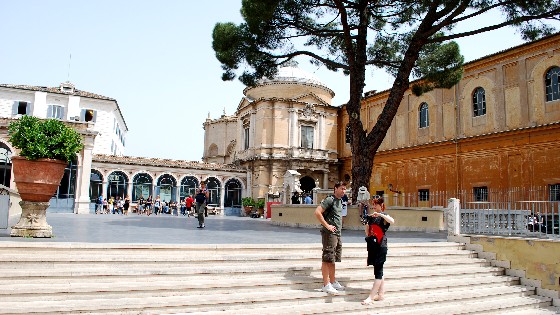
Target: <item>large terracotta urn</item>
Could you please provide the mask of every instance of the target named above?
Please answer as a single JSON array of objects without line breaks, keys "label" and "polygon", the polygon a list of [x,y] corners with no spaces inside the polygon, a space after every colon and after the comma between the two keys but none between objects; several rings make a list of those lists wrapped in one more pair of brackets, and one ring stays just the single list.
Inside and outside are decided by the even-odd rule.
[{"label": "large terracotta urn", "polygon": [[19,222],[11,229],[10,235],[18,237],[42,237],[47,238],[52,237],[52,227],[46,222],[46,210],[50,204],[50,200],[57,189],[64,174],[64,171],[67,164],[65,161],[49,159],[28,160],[22,157],[16,156],[12,156],[12,162],[15,184],[22,200],[20,203],[22,210]]},{"label": "large terracotta urn", "polygon": [[64,171],[67,165],[65,161],[50,159],[27,160],[26,158],[18,156],[13,156],[12,160],[14,179],[18,191],[22,200],[32,202],[48,202],[56,191],[64,174]]}]

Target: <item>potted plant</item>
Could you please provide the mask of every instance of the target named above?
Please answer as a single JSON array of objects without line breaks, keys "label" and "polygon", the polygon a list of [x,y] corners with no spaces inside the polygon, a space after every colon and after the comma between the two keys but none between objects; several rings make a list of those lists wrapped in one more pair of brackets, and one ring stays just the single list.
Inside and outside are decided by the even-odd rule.
[{"label": "potted plant", "polygon": [[23,236],[46,237],[52,236],[52,229],[49,233],[50,226],[46,224],[45,214],[51,198],[59,185],[64,173],[67,164],[76,158],[76,154],[83,149],[83,140],[79,133],[71,127],[66,125],[61,121],[53,119],[43,120],[36,117],[24,115],[18,120],[10,123],[8,130],[9,140],[13,146],[19,150],[18,155],[12,157],[14,180],[22,201],[22,214],[19,223],[12,228],[12,236]]},{"label": "potted plant", "polygon": [[245,214],[245,215],[249,215],[253,209],[254,205],[255,207],[255,202],[253,198],[251,197],[245,197],[243,198],[242,199],[242,204],[244,208]]},{"label": "potted plant", "polygon": [[261,198],[257,200],[255,206],[258,210],[258,213],[259,217],[264,215],[265,200],[262,198]]}]

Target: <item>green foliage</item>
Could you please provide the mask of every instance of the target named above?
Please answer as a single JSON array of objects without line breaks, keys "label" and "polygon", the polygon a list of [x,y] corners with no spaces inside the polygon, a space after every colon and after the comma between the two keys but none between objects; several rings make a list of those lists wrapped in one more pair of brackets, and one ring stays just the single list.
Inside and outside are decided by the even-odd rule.
[{"label": "green foliage", "polygon": [[242,205],[245,207],[254,207],[256,205],[255,200],[251,197],[246,197],[242,198]]},{"label": "green foliage", "polygon": [[263,199],[258,199],[258,200],[255,204],[256,208],[259,209],[264,209],[265,204],[265,200]]},{"label": "green foliage", "polygon": [[46,120],[42,120],[36,117],[25,115],[18,120],[9,124],[9,140],[15,148],[21,149],[19,155],[30,160],[45,158],[62,160],[69,162],[76,159],[76,154],[82,150],[83,146],[82,138],[77,131],[58,120],[52,119]]}]

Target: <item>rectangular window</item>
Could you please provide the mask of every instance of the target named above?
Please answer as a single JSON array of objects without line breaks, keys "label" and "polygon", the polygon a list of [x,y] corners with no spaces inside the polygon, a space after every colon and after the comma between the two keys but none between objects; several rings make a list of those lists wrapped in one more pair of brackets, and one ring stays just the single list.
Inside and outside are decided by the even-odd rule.
[{"label": "rectangular window", "polygon": [[28,103],[26,102],[20,102],[22,101],[18,102],[17,114],[20,115],[26,115],[28,112]]},{"label": "rectangular window", "polygon": [[419,201],[429,201],[429,189],[422,189],[418,190],[419,197]]},{"label": "rectangular window", "polygon": [[488,201],[488,188],[485,186],[481,187],[475,187],[473,188],[474,198],[475,201]]},{"label": "rectangular window", "polygon": [[245,150],[249,149],[249,129],[248,127],[244,129],[244,148]]},{"label": "rectangular window", "polygon": [[313,149],[313,141],[314,127],[310,126],[301,126],[301,147],[307,149]]},{"label": "rectangular window", "polygon": [[64,107],[59,105],[48,105],[48,118],[59,119],[61,120],[65,118]]},{"label": "rectangular window", "polygon": [[95,122],[96,120],[96,111],[92,109],[83,109],[82,111],[82,115],[81,120],[85,122]]},{"label": "rectangular window", "polygon": [[549,200],[552,201],[560,201],[560,182],[559,184],[555,184],[549,185]]}]

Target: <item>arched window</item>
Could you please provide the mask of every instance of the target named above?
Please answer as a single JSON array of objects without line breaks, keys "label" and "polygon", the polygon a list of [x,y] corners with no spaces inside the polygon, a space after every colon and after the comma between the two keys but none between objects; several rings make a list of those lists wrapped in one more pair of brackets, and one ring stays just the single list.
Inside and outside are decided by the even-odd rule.
[{"label": "arched window", "polygon": [[345,134],[345,143],[351,143],[352,137],[351,129],[349,123],[346,127]]},{"label": "arched window", "polygon": [[153,181],[151,176],[145,173],[141,173],[134,176],[133,180],[132,201],[135,202],[142,197],[146,200],[152,193],[152,187]]},{"label": "arched window", "polygon": [[11,159],[12,153],[8,146],[0,141],[0,184],[10,188],[12,163]]},{"label": "arched window", "polygon": [[231,179],[226,182],[225,187],[225,197],[224,206],[227,207],[236,207],[240,208],[241,206],[241,195],[242,187],[240,181],[236,179]]},{"label": "arched window", "polygon": [[425,128],[429,126],[428,104],[424,102],[420,104],[419,109],[419,128]]},{"label": "arched window", "polygon": [[483,88],[479,87],[477,88],[476,88],[473,94],[473,115],[474,117],[481,116],[486,114],[486,108],[485,91]]},{"label": "arched window", "polygon": [[206,203],[213,205],[219,206],[220,204],[220,187],[221,189],[220,183],[218,179],[214,177],[209,177],[206,181],[206,186],[209,192],[209,201]]},{"label": "arched window", "polygon": [[114,197],[115,198],[118,196],[124,198],[126,194],[128,182],[128,177],[121,171],[113,171],[108,177],[107,184],[107,193],[106,198]]},{"label": "arched window", "polygon": [[168,174],[164,174],[159,178],[156,189],[156,195],[159,195],[161,200],[168,202],[172,201],[176,201],[176,191],[177,187],[175,178]]},{"label": "arched window", "polygon": [[188,177],[183,178],[181,182],[180,191],[180,198],[183,199],[190,195],[194,198],[196,188],[200,185],[199,184],[198,180],[193,176],[186,176]]},{"label": "arched window", "polygon": [[102,190],[103,178],[102,174],[98,171],[94,169],[91,170],[90,181],[90,189],[89,193],[91,202],[96,202],[99,196],[103,194]]},{"label": "arched window", "polygon": [[546,92],[546,101],[548,102],[558,100],[560,99],[560,85],[559,81],[560,71],[560,67],[555,66],[547,71],[545,80]]}]

